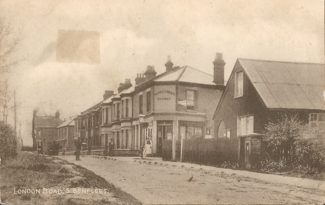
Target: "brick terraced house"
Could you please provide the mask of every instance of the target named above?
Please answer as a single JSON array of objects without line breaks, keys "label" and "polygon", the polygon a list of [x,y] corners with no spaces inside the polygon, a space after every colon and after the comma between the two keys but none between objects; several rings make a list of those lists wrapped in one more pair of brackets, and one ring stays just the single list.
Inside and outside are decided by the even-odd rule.
[{"label": "brick terraced house", "polygon": [[138,154],[145,144],[150,145],[149,154],[156,156],[161,156],[163,151],[163,144],[166,143],[170,145],[170,155],[173,160],[179,159],[179,141],[182,139],[205,138],[212,138],[214,135],[213,111],[217,105],[224,89],[224,67],[225,63],[222,58],[222,54],[218,53],[214,62],[214,74],[211,75],[190,66],[175,67],[169,58],[165,65],[166,69],[162,74],[157,75],[153,66],[148,66],[146,70],[143,74],[138,74],[133,85],[130,79],[126,79],[124,83],[121,83],[116,94],[111,91],[101,102],[85,111],[81,115],[76,118],[76,129],[78,136],[88,140],[88,147],[99,145],[102,149],[110,143],[113,144],[113,155],[133,155]]},{"label": "brick terraced house", "polygon": [[70,151],[74,151],[75,147],[74,142],[75,134],[75,130],[74,125],[75,127],[75,122],[73,118],[69,119],[68,119],[61,123],[57,128],[57,132],[58,136],[56,141],[60,144],[60,151],[64,153]]}]

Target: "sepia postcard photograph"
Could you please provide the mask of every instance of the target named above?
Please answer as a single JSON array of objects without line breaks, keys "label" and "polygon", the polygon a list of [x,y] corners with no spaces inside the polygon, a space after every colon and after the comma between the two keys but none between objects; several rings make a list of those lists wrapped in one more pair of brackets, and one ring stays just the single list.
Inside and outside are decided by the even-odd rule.
[{"label": "sepia postcard photograph", "polygon": [[0,0],[0,205],[210,205],[250,205],[325,204],[325,21],[325,2],[321,0]]}]

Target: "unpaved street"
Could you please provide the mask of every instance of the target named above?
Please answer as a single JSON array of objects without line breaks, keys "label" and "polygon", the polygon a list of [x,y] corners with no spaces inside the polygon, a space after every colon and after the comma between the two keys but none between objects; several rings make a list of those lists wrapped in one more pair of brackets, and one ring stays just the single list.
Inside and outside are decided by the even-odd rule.
[{"label": "unpaved street", "polygon": [[145,204],[323,204],[325,201],[325,191],[318,189],[310,189],[289,185],[269,182],[222,171],[217,168],[213,170],[197,169],[186,166],[177,166],[155,161],[151,163],[144,163],[140,161],[136,161],[131,158],[104,159],[99,159],[88,156],[82,157],[82,161],[75,161],[73,156],[64,156],[62,158],[93,171],[118,187],[134,196]]}]

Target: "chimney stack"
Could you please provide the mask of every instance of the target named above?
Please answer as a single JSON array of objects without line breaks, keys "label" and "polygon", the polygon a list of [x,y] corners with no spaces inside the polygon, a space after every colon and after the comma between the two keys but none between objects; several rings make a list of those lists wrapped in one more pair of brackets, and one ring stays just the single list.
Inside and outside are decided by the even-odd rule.
[{"label": "chimney stack", "polygon": [[124,89],[127,89],[131,87],[132,86],[131,81],[131,79],[127,78],[126,80],[125,78],[124,85]]},{"label": "chimney stack", "polygon": [[103,95],[103,100],[105,100],[112,96],[114,93],[114,91],[110,90],[105,90],[105,91]]},{"label": "chimney stack", "polygon": [[58,120],[60,117],[60,112],[57,110],[55,113],[55,116]]},{"label": "chimney stack", "polygon": [[217,85],[224,85],[224,72],[225,60],[224,62],[222,53],[216,53],[216,57],[214,61],[213,60],[214,70],[214,78],[213,82]]},{"label": "chimney stack", "polygon": [[154,66],[148,65],[146,70],[144,74],[146,80],[148,80],[154,78],[156,75],[156,70],[155,72]]},{"label": "chimney stack", "polygon": [[167,72],[173,70],[173,65],[174,65],[171,60],[171,58],[169,55],[167,58],[167,62],[165,63],[166,71]]},{"label": "chimney stack", "polygon": [[145,81],[146,79],[144,75],[145,74],[138,73],[136,79],[135,77],[135,81],[136,85],[137,85]]},{"label": "chimney stack", "polygon": [[124,90],[130,88],[132,86],[131,81],[130,79],[125,79],[124,83],[120,83],[119,88],[118,86],[118,91],[119,93]]}]

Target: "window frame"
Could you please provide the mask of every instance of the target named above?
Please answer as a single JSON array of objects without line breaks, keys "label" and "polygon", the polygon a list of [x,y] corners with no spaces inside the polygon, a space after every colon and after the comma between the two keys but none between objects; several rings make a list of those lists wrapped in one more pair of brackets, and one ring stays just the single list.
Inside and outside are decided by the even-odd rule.
[{"label": "window frame", "polygon": [[321,112],[317,113],[309,113],[309,120],[308,122],[309,128],[319,130],[324,126],[325,122],[325,113]]},{"label": "window frame", "polygon": [[124,116],[124,100],[121,100],[121,117],[123,120]]},{"label": "window frame", "polygon": [[146,92],[146,111],[149,113],[151,110],[151,90],[150,90]]},{"label": "window frame", "polygon": [[120,103],[116,103],[116,120],[119,120],[120,118]]},{"label": "window frame", "polygon": [[143,95],[141,94],[139,94],[139,114],[143,114]]},{"label": "window frame", "polygon": [[242,116],[238,116],[237,121],[237,136],[245,136],[249,135],[254,134],[254,129],[255,119],[254,115],[244,115]]},{"label": "window frame", "polygon": [[[237,71],[236,73],[235,71],[235,76],[234,91],[234,98],[238,98],[243,96],[244,94],[244,71]],[[239,84],[239,77],[238,77],[241,73],[241,81]],[[241,87],[239,90],[239,85],[241,85]]]},{"label": "window frame", "polygon": [[129,99],[127,99],[129,98],[125,99],[125,117],[128,118],[129,114]]},{"label": "window frame", "polygon": [[[197,90],[190,89],[186,89],[185,93],[186,105],[186,109],[189,110],[195,110],[196,104],[197,104],[196,102]],[[189,92],[193,92],[193,100],[189,100],[188,97],[189,95],[188,94]],[[188,105],[189,103],[187,102],[191,102],[194,104],[192,105]]]}]

